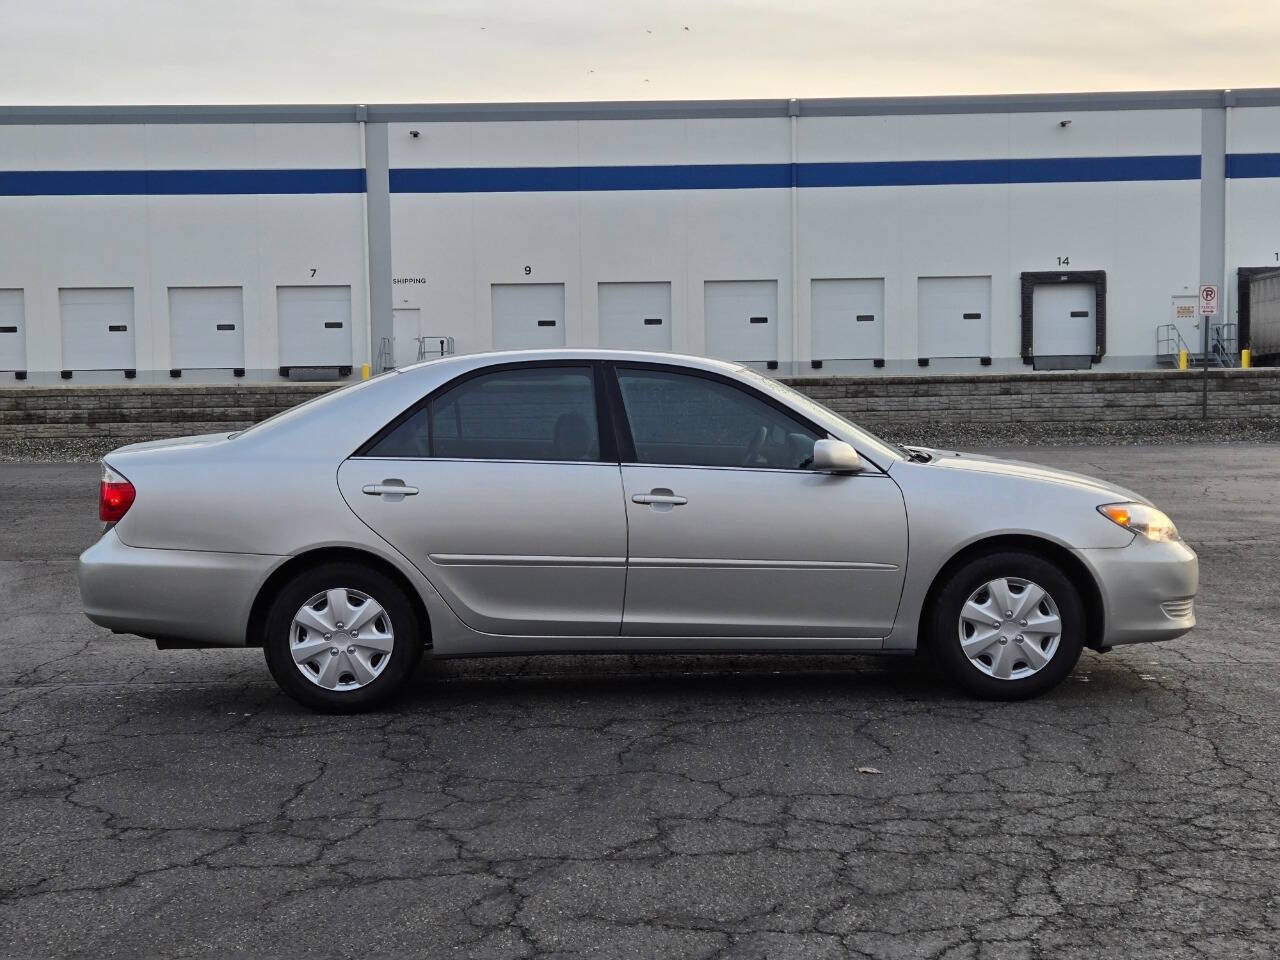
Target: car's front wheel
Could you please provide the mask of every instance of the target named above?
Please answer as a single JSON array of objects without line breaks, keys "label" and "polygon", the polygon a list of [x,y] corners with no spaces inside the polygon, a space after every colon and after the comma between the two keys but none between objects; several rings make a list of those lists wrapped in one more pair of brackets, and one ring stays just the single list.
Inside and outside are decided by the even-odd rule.
[{"label": "car's front wheel", "polygon": [[971,694],[988,699],[1015,700],[1036,696],[1056,686],[1071,672],[1081,653],[1086,627],[1083,604],[1078,589],[1058,567],[1039,555],[1016,550],[976,557],[954,572],[938,592],[929,620],[929,638],[934,654],[949,677]]},{"label": "car's front wheel", "polygon": [[268,613],[263,649],[270,672],[283,690],[302,705],[325,712],[357,712],[377,708],[390,700],[403,686],[422,656],[423,640],[419,618],[407,594],[395,581],[378,571],[350,563],[328,563],[303,571],[289,581],[278,593]]}]

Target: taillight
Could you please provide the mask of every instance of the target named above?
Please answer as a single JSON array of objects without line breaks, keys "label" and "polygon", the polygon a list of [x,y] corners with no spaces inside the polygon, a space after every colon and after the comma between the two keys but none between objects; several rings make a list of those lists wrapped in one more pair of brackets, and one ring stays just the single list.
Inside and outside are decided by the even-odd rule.
[{"label": "taillight", "polygon": [[99,515],[100,520],[106,522],[115,522],[122,519],[135,500],[135,488],[128,480],[104,463],[100,486]]}]

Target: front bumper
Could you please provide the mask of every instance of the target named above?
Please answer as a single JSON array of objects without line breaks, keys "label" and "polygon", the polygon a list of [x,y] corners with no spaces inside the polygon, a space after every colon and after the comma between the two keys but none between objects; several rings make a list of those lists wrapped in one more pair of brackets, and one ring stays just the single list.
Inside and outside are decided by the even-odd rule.
[{"label": "front bumper", "polygon": [[116,632],[136,634],[172,646],[244,646],[250,608],[259,588],[271,571],[286,558],[267,555],[221,553],[132,547],[123,543],[112,528],[81,555],[78,568],[79,587],[86,616],[95,623]]},{"label": "front bumper", "polygon": [[1196,623],[1193,599],[1198,589],[1198,558],[1184,542],[1154,542],[1136,535],[1132,544],[1121,548],[1083,549],[1077,552],[1092,571],[1103,596],[1105,614],[1103,634],[1099,641],[1102,647],[1173,639],[1188,632]]}]

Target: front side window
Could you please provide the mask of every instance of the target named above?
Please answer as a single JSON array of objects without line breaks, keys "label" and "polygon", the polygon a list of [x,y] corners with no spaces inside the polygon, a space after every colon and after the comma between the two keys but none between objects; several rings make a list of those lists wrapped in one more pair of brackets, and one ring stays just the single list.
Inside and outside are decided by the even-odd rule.
[{"label": "front side window", "polygon": [[662,370],[618,368],[617,376],[639,463],[647,464],[786,469],[806,469],[812,461],[814,444],[822,436],[775,407],[744,390],[718,380]]},{"label": "front side window", "polygon": [[364,455],[374,457],[569,461],[590,462],[600,460],[600,449],[595,400],[593,371],[588,367],[535,367],[504,370],[474,376],[442,392],[382,437]]}]

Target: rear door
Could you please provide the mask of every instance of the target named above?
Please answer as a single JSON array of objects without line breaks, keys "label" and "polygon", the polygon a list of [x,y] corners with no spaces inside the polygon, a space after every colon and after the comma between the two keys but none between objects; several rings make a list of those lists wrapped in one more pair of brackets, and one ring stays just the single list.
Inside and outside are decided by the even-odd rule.
[{"label": "rear door", "polygon": [[856,475],[840,476],[808,470],[815,441],[827,434],[737,381],[680,368],[619,364],[615,373],[624,417],[622,470],[629,527],[628,577],[622,634],[638,636],[797,638],[831,637],[861,639],[874,648],[892,627],[903,582],[907,547],[906,515],[901,492],[888,476],[871,467]]},{"label": "rear door", "polygon": [[384,429],[364,450],[341,465],[338,479],[343,495],[358,516],[422,570],[465,623],[481,632],[506,635],[618,635],[625,583],[626,525],[619,469],[610,432],[601,433],[596,380],[602,374],[594,363],[522,363],[485,368],[451,382]]},{"label": "rear door", "polygon": [[2,289],[0,293],[0,370],[9,371],[26,371],[24,290],[18,289]]},{"label": "rear door", "polygon": [[59,290],[63,347],[62,367],[66,370],[126,370],[136,368],[134,330],[134,292],[132,288],[64,288]]},{"label": "rear door", "polygon": [[1077,357],[1085,360],[1095,354],[1097,336],[1095,312],[1096,306],[1096,292],[1093,283],[1075,283],[1071,284],[1038,284],[1033,289],[1033,349],[1037,357]]}]

